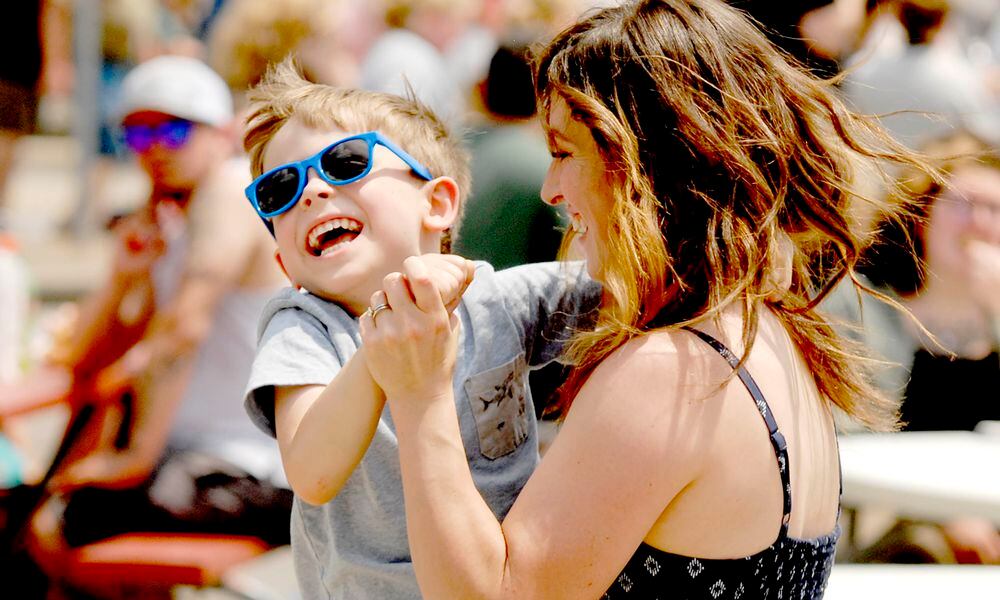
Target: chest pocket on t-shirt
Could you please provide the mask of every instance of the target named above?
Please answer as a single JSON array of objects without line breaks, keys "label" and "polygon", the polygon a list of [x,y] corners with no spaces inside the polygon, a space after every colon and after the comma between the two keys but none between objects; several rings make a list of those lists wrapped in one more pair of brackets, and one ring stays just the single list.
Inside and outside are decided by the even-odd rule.
[{"label": "chest pocket on t-shirt", "polygon": [[534,418],[533,411],[528,410],[527,372],[524,354],[520,354],[511,361],[503,365],[475,375],[466,380],[464,386],[476,424],[482,454],[490,459],[497,459],[514,451],[528,436],[528,419]]}]

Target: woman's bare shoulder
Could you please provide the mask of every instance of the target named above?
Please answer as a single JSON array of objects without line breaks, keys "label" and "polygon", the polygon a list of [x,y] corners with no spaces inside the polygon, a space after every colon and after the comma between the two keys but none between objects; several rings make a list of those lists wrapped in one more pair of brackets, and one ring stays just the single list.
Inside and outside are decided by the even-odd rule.
[{"label": "woman's bare shoulder", "polygon": [[653,331],[632,339],[617,349],[595,369],[591,379],[597,382],[608,380],[618,382],[631,382],[640,387],[652,387],[656,385],[681,385],[690,390],[707,390],[722,383],[732,370],[718,353],[689,331],[674,329]]},{"label": "woman's bare shoulder", "polygon": [[595,369],[574,400],[570,416],[598,423],[617,423],[626,430],[636,431],[662,427],[661,433],[682,429],[695,430],[713,426],[718,420],[722,402],[718,402],[731,369],[710,347],[689,332],[673,330],[653,332],[631,340],[616,350]]}]

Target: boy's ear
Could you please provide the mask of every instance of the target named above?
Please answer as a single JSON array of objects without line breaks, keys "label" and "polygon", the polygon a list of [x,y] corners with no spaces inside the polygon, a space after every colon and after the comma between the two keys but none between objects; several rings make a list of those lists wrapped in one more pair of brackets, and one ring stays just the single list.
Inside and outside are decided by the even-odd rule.
[{"label": "boy's ear", "polygon": [[458,216],[460,207],[461,195],[457,183],[451,177],[439,177],[425,184],[429,209],[423,220],[424,227],[430,231],[442,232],[452,227]]}]

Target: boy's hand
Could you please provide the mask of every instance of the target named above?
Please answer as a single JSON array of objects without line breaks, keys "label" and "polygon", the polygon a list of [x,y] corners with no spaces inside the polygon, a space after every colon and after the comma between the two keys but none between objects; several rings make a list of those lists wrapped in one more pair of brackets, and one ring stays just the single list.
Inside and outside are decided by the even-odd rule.
[{"label": "boy's hand", "polygon": [[[457,255],[443,254],[425,254],[407,258],[403,264],[403,274],[408,284],[418,275],[429,278],[439,292],[442,302],[450,314],[458,305],[464,292],[473,280],[475,267],[473,262]],[[409,293],[413,296],[412,287]]]}]

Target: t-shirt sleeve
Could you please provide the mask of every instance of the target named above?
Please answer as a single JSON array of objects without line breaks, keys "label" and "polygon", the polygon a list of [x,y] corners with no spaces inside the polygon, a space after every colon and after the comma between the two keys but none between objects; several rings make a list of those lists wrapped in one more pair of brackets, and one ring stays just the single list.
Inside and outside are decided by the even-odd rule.
[{"label": "t-shirt sleeve", "polygon": [[559,357],[565,344],[575,332],[591,326],[596,317],[602,291],[601,286],[587,275],[583,263],[564,263],[552,262],[518,266],[497,273],[497,288],[502,291],[507,311],[522,334],[529,366],[535,367],[551,362]]},{"label": "t-shirt sleeve", "polygon": [[263,329],[251,370],[245,398],[245,408],[252,421],[262,430],[275,437],[274,404],[274,389],[278,386],[327,385],[340,369],[342,363],[336,352],[326,329],[318,319],[298,308],[285,308],[274,313]]}]

